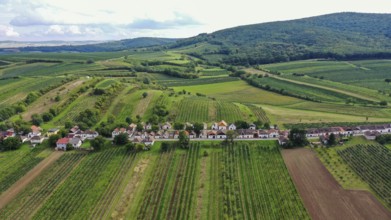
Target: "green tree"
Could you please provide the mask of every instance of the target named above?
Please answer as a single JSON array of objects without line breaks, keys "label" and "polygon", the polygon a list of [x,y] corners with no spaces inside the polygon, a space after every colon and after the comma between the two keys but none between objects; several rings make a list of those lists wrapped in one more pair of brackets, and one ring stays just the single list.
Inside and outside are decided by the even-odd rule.
[{"label": "green tree", "polygon": [[101,136],[99,136],[94,139],[90,140],[91,147],[93,147],[94,151],[99,151],[103,149],[104,149],[106,142],[105,138]]},{"label": "green tree", "polygon": [[20,148],[20,144],[21,142],[19,138],[17,137],[9,137],[3,141],[3,146],[5,150],[16,150]]},{"label": "green tree", "polygon": [[289,137],[289,143],[285,146],[290,147],[301,147],[306,145],[307,143],[308,145],[308,141],[306,137],[306,133],[304,129],[294,128],[292,128],[289,133],[288,139]]},{"label": "green tree", "polygon": [[58,134],[53,134],[55,135],[51,135],[48,139],[48,143],[50,147],[56,147],[56,142],[62,137]]},{"label": "green tree", "polygon": [[127,133],[122,133],[116,136],[115,137],[113,141],[115,145],[124,145],[128,143],[129,141]]},{"label": "green tree", "polygon": [[41,124],[43,121],[41,116],[37,114],[34,114],[31,116],[32,120],[31,119],[32,124],[37,126],[41,125]]},{"label": "green tree", "polygon": [[188,148],[190,144],[190,139],[188,135],[187,135],[185,131],[181,131],[180,133],[179,131],[179,140],[178,142],[180,147],[183,148]]},{"label": "green tree", "polygon": [[45,122],[51,121],[53,119],[53,115],[51,114],[52,113],[46,112],[42,114],[42,120]]},{"label": "green tree", "polygon": [[383,106],[387,106],[388,105],[387,101],[382,101],[378,103],[380,104],[378,105]]},{"label": "green tree", "polygon": [[237,129],[247,129],[249,128],[249,124],[247,122],[239,120],[240,121],[237,121],[234,123]]},{"label": "green tree", "polygon": [[109,124],[113,124],[115,121],[115,116],[111,114],[110,114],[107,119],[107,123]]},{"label": "green tree", "polygon": [[137,123],[136,130],[137,131],[141,132],[142,130],[143,132],[144,128],[142,124],[141,123]]},{"label": "green tree", "polygon": [[199,135],[203,129],[204,127],[205,126],[201,123],[194,123],[193,125],[193,129],[196,134]]},{"label": "green tree", "polygon": [[125,120],[126,122],[126,123],[130,124],[134,121],[130,118],[132,117],[127,116]]},{"label": "green tree", "polygon": [[157,125],[152,125],[151,131],[156,132],[160,131],[159,130],[159,126]]},{"label": "green tree", "polygon": [[327,144],[330,146],[332,146],[336,145],[337,141],[336,140],[336,135],[335,137],[334,133],[331,133],[329,136]]},{"label": "green tree", "polygon": [[148,95],[147,91],[146,93],[145,91],[142,95],[143,98],[146,98]]},{"label": "green tree", "polygon": [[226,133],[226,137],[225,142],[228,144],[233,144],[234,142],[235,137],[236,139],[236,135],[235,131],[231,130],[228,130]]},{"label": "green tree", "polygon": [[184,128],[184,124],[179,122],[175,122],[173,127],[174,127],[175,130],[182,130]]}]

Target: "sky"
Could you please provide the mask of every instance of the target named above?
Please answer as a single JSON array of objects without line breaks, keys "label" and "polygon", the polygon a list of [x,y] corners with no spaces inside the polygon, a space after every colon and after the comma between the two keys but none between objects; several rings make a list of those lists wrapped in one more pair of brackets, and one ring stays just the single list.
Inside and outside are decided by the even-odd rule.
[{"label": "sky", "polygon": [[10,40],[15,41],[78,41],[93,40],[100,41],[126,39],[140,37],[162,37],[179,38],[195,36],[200,33],[209,33],[226,28],[249,24],[294,19],[339,12],[391,13],[391,0],[268,0],[142,0],[0,0],[0,41]]}]

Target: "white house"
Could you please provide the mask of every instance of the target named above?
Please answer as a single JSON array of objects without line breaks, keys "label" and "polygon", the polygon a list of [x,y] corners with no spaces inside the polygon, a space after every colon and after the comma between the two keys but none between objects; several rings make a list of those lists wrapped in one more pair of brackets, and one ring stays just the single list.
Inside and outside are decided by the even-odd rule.
[{"label": "white house", "polygon": [[207,138],[210,139],[215,139],[216,137],[216,132],[214,131],[211,131],[207,132]]},{"label": "white house", "polygon": [[265,130],[259,130],[258,134],[259,132],[259,137],[264,139],[269,138],[269,132]]},{"label": "white house", "polygon": [[223,119],[222,122],[221,120],[218,124],[218,130],[227,130],[228,125],[227,124]]},{"label": "white house", "polygon": [[218,130],[218,126],[219,128],[218,123],[214,122],[211,127],[212,130]]},{"label": "white house", "polygon": [[238,132],[238,138],[241,139],[247,139],[254,138],[254,130],[246,129],[240,129],[236,132]]},{"label": "white house", "polygon": [[193,131],[192,130],[189,134],[189,138],[192,139],[196,138],[197,136],[195,132]]},{"label": "white house", "polygon": [[31,144],[41,144],[43,141],[45,139],[41,136],[35,136],[30,139]]},{"label": "white house", "polygon": [[73,138],[69,140],[69,144],[73,145],[71,146],[75,148],[80,148],[82,144],[82,142],[80,138]]},{"label": "white house", "polygon": [[252,123],[252,124],[249,125],[249,129],[254,130],[256,130],[256,125]]},{"label": "white house", "polygon": [[236,130],[236,128],[235,124],[231,123],[233,124],[231,124],[228,126],[228,130]]},{"label": "white house", "polygon": [[58,140],[57,139],[56,145],[56,149],[58,150],[62,150],[66,151],[67,147],[67,143],[68,144],[70,139],[68,138],[62,138]]},{"label": "white house", "polygon": [[142,142],[143,143],[147,146],[152,146],[153,145],[155,141],[153,137],[147,137],[143,139]]},{"label": "white house", "polygon": [[169,122],[165,122],[167,123],[163,124],[161,128],[164,130],[170,130],[172,127],[170,123]]},{"label": "white house", "polygon": [[132,123],[128,126],[129,130],[134,131],[136,130],[137,126],[136,124]]},{"label": "white house", "polygon": [[41,132],[42,130],[41,128],[34,125],[32,126],[31,127],[31,131],[28,135],[29,138],[31,138],[35,136],[41,136]]},{"label": "white house", "polygon": [[147,123],[149,124],[145,125],[145,130],[151,130],[152,128],[152,124],[151,123]]},{"label": "white house", "polygon": [[377,136],[381,135],[381,133],[377,131],[367,131],[365,132],[364,133],[364,137],[368,140],[375,140]]},{"label": "white house", "polygon": [[225,132],[222,130],[220,130],[216,132],[216,139],[225,139],[227,137]]},{"label": "white house", "polygon": [[112,138],[116,138],[114,137],[122,133],[126,133],[128,131],[124,128],[115,128],[112,133]]},{"label": "white house", "polygon": [[99,136],[99,133],[95,131],[91,130],[87,130],[83,133],[85,133],[85,138],[88,139],[94,139]]},{"label": "white house", "polygon": [[278,139],[278,142],[280,146],[282,146],[288,143],[289,141],[289,139],[288,138],[284,136],[280,136]]},{"label": "white house", "polygon": [[279,136],[277,135],[279,135],[277,130],[273,129],[270,129],[268,133],[269,133],[269,138],[275,138]]}]

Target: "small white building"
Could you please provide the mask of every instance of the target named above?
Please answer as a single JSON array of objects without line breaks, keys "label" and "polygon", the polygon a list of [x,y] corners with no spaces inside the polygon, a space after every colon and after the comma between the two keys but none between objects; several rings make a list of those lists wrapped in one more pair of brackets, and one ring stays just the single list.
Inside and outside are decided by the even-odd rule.
[{"label": "small white building", "polygon": [[71,144],[73,148],[76,148],[77,149],[81,147],[82,143],[81,139],[79,138],[73,138],[69,140],[69,144]]},{"label": "small white building", "polygon": [[67,147],[67,143],[68,144],[70,139],[68,138],[62,138],[58,140],[57,139],[56,146],[56,150],[61,150],[66,151]]},{"label": "small white building", "polygon": [[164,130],[169,130],[173,127],[172,126],[169,122],[165,122],[167,123],[163,124],[161,128]]},{"label": "small white building", "polygon": [[228,130],[236,130],[236,125],[233,123],[232,123],[228,126]]},{"label": "small white building", "polygon": [[44,138],[43,136],[33,136],[30,140],[31,144],[41,144],[43,142]]},{"label": "small white building", "polygon": [[216,139],[226,139],[227,136],[226,135],[225,131],[221,130],[220,130],[216,132]]},{"label": "small white building", "polygon": [[219,122],[218,125],[218,130],[227,130],[228,124],[223,120]]},{"label": "small white building", "polygon": [[252,124],[249,125],[249,129],[254,130],[256,130],[256,125],[252,123]]}]

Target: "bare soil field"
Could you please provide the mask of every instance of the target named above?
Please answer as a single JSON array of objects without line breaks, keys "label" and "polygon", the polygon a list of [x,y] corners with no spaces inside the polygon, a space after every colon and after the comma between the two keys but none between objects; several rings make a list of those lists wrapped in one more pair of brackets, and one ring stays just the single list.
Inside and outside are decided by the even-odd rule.
[{"label": "bare soil field", "polygon": [[308,212],[313,220],[324,219],[336,220],[342,219],[346,220],[353,219],[362,219],[391,220],[391,212],[384,207],[370,192],[360,191],[346,190],[342,188],[327,170],[316,156],[315,153],[308,149],[297,149],[283,150],[282,153],[285,163]]},{"label": "bare soil field", "polygon": [[14,184],[6,191],[2,194],[0,196],[0,209],[4,207],[6,205],[26,187],[29,186],[27,185],[42,173],[42,172],[57,160],[61,157],[64,152],[59,152],[57,151],[52,153],[46,158],[37,165],[24,176]]}]

